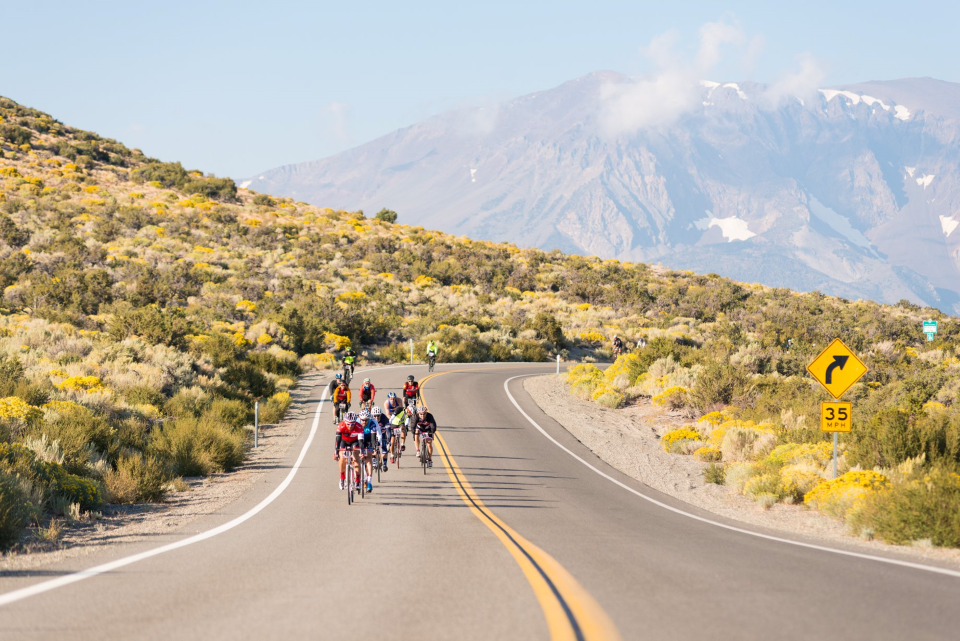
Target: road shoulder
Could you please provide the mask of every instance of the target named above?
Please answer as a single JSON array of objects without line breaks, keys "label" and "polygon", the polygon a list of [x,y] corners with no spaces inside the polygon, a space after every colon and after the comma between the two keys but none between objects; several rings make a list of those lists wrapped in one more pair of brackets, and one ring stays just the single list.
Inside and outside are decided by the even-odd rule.
[{"label": "road shoulder", "polygon": [[726,518],[752,525],[875,553],[888,553],[960,567],[960,550],[915,546],[895,546],[876,541],[868,541],[849,535],[843,523],[805,507],[778,504],[768,509],[742,495],[736,494],[721,486],[705,482],[702,473],[704,464],[691,457],[666,453],[658,441],[665,432],[689,422],[669,415],[645,402],[613,411],[569,394],[565,384],[554,375],[524,378],[524,389],[541,410],[562,426],[581,443],[613,468],[654,489],[694,506]]},{"label": "road shoulder", "polygon": [[240,498],[286,457],[288,451],[309,424],[318,394],[313,393],[329,373],[316,370],[301,377],[296,388],[290,390],[292,402],[282,421],[278,425],[264,426],[260,434],[259,447],[250,449],[246,461],[233,472],[188,479],[189,490],[169,493],[163,503],[124,506],[114,505],[106,506],[100,519],[66,525],[56,548],[6,554],[0,557],[0,574],[31,570],[70,559],[92,555],[113,546],[152,540],[158,535],[177,533],[201,517],[216,513]]}]

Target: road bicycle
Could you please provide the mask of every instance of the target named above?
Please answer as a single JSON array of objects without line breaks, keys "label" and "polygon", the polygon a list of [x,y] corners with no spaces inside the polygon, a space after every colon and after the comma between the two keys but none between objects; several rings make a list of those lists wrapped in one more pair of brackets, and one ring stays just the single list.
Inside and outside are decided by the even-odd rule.
[{"label": "road bicycle", "polygon": [[372,458],[372,463],[376,470],[377,476],[377,484],[381,483],[381,474],[383,459],[383,450],[382,446],[383,442],[382,430],[377,436],[377,443],[375,447],[375,452]]},{"label": "road bicycle", "polygon": [[345,419],[345,415],[347,410],[347,404],[342,402],[338,404],[338,409],[336,423],[340,423]]},{"label": "road bicycle", "polygon": [[427,448],[427,444],[433,440],[432,436],[426,433],[419,433],[419,439],[420,445],[419,454],[424,476],[427,472],[429,461],[429,457]]},{"label": "road bicycle", "polygon": [[353,374],[353,366],[347,363],[343,363],[343,378],[347,386],[352,381]]},{"label": "road bicycle", "polygon": [[428,371],[433,373],[436,360],[436,355],[431,352],[428,356]]},{"label": "road bicycle", "polygon": [[346,490],[348,505],[352,505],[354,501],[354,494],[356,490],[356,471],[353,465],[357,452],[354,446],[340,449],[340,457],[348,456],[346,468],[346,481],[347,483]]},{"label": "road bicycle", "polygon": [[398,427],[393,427],[392,430],[393,437],[391,445],[391,453],[393,461],[399,470],[400,465],[400,460],[402,452],[400,445],[402,429]]}]

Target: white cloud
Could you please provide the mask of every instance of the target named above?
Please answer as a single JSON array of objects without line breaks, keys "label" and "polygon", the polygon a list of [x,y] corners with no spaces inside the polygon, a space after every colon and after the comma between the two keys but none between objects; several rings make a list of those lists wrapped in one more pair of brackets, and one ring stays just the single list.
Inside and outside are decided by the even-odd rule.
[{"label": "white cloud", "polygon": [[349,145],[354,142],[352,137],[349,132],[349,106],[344,103],[334,101],[328,104],[322,111],[321,115],[323,123],[323,134],[333,143],[339,146]]},{"label": "white cloud", "polygon": [[721,60],[723,48],[729,45],[740,45],[745,37],[738,25],[722,22],[704,24],[699,31],[699,47],[694,61],[686,61],[676,48],[680,35],[675,31],[670,31],[654,38],[642,52],[658,69],[652,75],[626,83],[607,83],[601,87],[602,108],[600,118],[602,128],[609,135],[631,134],[644,128],[668,125],[701,105],[700,79],[709,74]]},{"label": "white cloud", "polygon": [[761,105],[770,108],[775,108],[781,105],[787,99],[794,98],[806,101],[814,99],[826,76],[826,72],[822,65],[810,54],[803,54],[797,57],[799,68],[793,71],[786,72],[773,82],[761,96],[760,101]]}]

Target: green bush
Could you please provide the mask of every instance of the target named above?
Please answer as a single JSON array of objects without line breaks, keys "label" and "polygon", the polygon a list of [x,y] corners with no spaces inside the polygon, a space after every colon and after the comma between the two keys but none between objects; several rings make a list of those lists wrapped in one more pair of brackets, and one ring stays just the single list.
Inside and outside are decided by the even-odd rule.
[{"label": "green bush", "polygon": [[398,215],[396,212],[385,208],[383,208],[374,216],[378,220],[390,223],[394,223],[397,221]]},{"label": "green bush", "polygon": [[275,424],[281,421],[287,409],[291,403],[291,396],[286,392],[279,392],[260,404],[260,422],[267,424]]},{"label": "green bush", "polygon": [[947,467],[937,466],[919,478],[892,484],[888,489],[867,495],[861,504],[852,510],[849,519],[854,530],[869,532],[890,543],[899,544],[928,539],[936,546],[947,547],[960,547],[960,476]]},{"label": "green bush", "polygon": [[245,436],[243,431],[232,429],[208,419],[198,419],[187,417],[182,417],[169,422],[155,435],[152,445],[153,452],[165,460],[171,461],[174,474],[178,476],[199,476],[232,470],[242,463],[245,455]]},{"label": "green bush", "polygon": [[688,395],[691,402],[699,411],[706,412],[733,403],[737,400],[741,399],[746,392],[750,381],[741,370],[726,363],[710,361],[702,366],[693,388]]},{"label": "green bush", "polygon": [[97,509],[103,505],[105,499],[103,486],[96,481],[73,474],[66,473],[59,477],[51,489],[56,497],[66,498],[71,503],[77,503],[83,511],[88,511]]},{"label": "green bush", "polygon": [[109,453],[115,449],[116,430],[103,418],[84,406],[64,403],[59,405],[54,412],[48,412],[46,421],[36,432],[44,435],[51,441],[58,441],[64,453],[64,465],[69,472],[82,475],[86,472],[89,458],[88,448],[92,446],[101,453]]},{"label": "green bush", "polygon": [[0,549],[7,550],[18,541],[23,529],[27,524],[32,515],[32,511],[27,494],[24,489],[21,480],[12,474],[0,469]]},{"label": "green bush", "polygon": [[169,478],[164,466],[160,461],[153,457],[146,457],[138,453],[128,456],[121,456],[117,462],[116,468],[107,473],[104,482],[108,499],[111,503],[125,504],[162,501],[166,492],[165,485]]},{"label": "green bush", "polygon": [[252,413],[251,404],[238,400],[219,398],[215,398],[203,412],[202,417],[204,420],[224,425],[233,428],[240,428],[252,422]]}]

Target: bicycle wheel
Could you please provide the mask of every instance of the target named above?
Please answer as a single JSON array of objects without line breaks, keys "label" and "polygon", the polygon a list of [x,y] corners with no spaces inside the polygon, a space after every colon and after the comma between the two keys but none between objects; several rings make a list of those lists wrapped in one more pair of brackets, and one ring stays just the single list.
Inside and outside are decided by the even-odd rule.
[{"label": "bicycle wheel", "polygon": [[347,493],[348,505],[352,505],[353,501],[354,481],[352,465],[349,461],[346,468],[347,480]]},{"label": "bicycle wheel", "polygon": [[382,457],[382,447],[378,442],[376,455],[375,462],[377,473],[377,482],[379,486],[381,479]]},{"label": "bicycle wheel", "polygon": [[427,450],[425,438],[421,437],[420,442],[420,455],[423,472],[425,476],[427,469],[427,461],[428,463],[427,454]]}]

